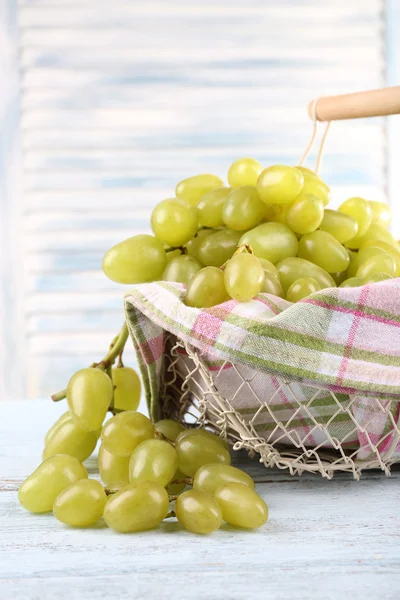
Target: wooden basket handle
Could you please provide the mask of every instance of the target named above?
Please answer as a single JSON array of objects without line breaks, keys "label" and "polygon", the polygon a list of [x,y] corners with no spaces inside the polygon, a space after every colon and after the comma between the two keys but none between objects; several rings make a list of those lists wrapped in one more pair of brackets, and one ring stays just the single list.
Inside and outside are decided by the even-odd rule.
[{"label": "wooden basket handle", "polygon": [[400,86],[386,88],[349,94],[323,97],[313,101],[309,104],[308,109],[309,116],[313,119],[315,118],[319,121],[329,121],[373,117],[400,114]]}]

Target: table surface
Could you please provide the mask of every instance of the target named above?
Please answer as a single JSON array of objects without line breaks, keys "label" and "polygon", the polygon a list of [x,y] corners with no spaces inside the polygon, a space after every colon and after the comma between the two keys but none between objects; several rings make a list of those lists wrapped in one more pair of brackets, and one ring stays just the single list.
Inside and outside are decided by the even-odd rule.
[{"label": "table surface", "polygon": [[[0,597],[18,600],[123,598],[177,600],[244,600],[258,598],[307,600],[311,598],[342,599],[347,595],[354,600],[398,599],[400,595],[400,516],[399,505],[400,471],[395,471],[390,479],[378,472],[369,472],[358,482],[347,475],[339,475],[332,481],[309,475],[293,477],[286,473],[266,469],[256,461],[240,458],[234,462],[255,477],[258,490],[270,507],[270,521],[261,529],[253,532],[235,530],[226,526],[209,536],[197,536],[182,530],[177,522],[171,521],[150,532],[127,535],[116,534],[102,524],[83,530],[72,529],[59,523],[50,515],[31,515],[19,506],[16,492],[21,481],[34,470],[40,461],[43,436],[52,423],[65,409],[64,403],[30,402],[0,403]],[[96,461],[94,456],[86,462],[90,476],[96,476]]]}]

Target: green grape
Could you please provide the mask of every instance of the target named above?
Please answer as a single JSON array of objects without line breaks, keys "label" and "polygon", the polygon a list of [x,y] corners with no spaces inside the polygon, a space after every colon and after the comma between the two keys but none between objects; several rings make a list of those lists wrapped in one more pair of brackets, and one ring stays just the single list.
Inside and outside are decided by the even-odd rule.
[{"label": "green grape", "polygon": [[101,427],[113,397],[113,385],[108,375],[99,369],[93,368],[85,368],[76,372],[69,381],[67,388],[67,400],[70,411],[74,420],[79,427],[86,431],[95,431]]},{"label": "green grape", "polygon": [[286,294],[286,300],[294,303],[299,301],[307,297],[321,289],[318,283],[315,279],[311,278],[300,278],[293,283],[289,288]]},{"label": "green grape", "polygon": [[146,481],[139,484],[130,484],[124,487],[116,493],[110,496],[105,506],[103,517],[107,526],[118,532],[127,533],[147,530],[153,528],[163,521],[167,514],[169,509],[169,500],[168,495],[164,487],[158,483],[153,481]]},{"label": "green grape", "polygon": [[222,187],[210,191],[201,198],[197,205],[198,217],[200,225],[204,227],[209,227],[213,228],[222,227],[224,224],[222,216],[224,203],[231,190],[229,187]]},{"label": "green grape", "polygon": [[179,469],[188,476],[194,476],[199,468],[206,464],[215,463],[230,464],[231,461],[230,454],[219,442],[200,434],[187,436],[182,439],[178,437],[175,449],[178,455]]},{"label": "green grape", "polygon": [[260,199],[267,204],[291,204],[302,190],[304,182],[304,176],[302,172],[295,167],[280,165],[274,165],[264,170],[260,175],[257,182],[257,189]]},{"label": "green grape", "polygon": [[226,226],[236,231],[244,231],[253,228],[259,224],[265,215],[265,204],[259,198],[256,187],[248,185],[234,188],[224,202],[223,209],[223,221]]},{"label": "green grape", "polygon": [[324,231],[315,231],[311,233],[304,235],[299,242],[298,256],[316,264],[329,273],[341,272],[347,269],[350,263],[350,258],[345,248],[330,234]]},{"label": "green grape", "polygon": [[221,508],[224,520],[231,525],[242,528],[251,529],[259,528],[267,522],[268,518],[268,507],[262,498],[251,488],[241,483],[226,483],[217,489],[214,496]]},{"label": "green grape", "polygon": [[[171,483],[166,487],[168,494],[174,495],[179,494],[185,489],[186,485],[185,483]],[[173,480],[181,480],[185,478],[186,476],[178,469],[175,474],[173,478]]]},{"label": "green grape", "polygon": [[151,440],[146,440],[136,447],[130,457],[129,472],[130,483],[137,483],[143,481],[155,481],[164,486],[168,485],[173,478],[178,468],[178,458],[177,453],[172,445],[166,441],[153,439]]},{"label": "green grape", "polygon": [[112,489],[118,489],[129,483],[129,464],[130,456],[124,457],[115,456],[110,453],[104,448],[102,443],[99,448],[98,457],[98,465],[100,476],[105,485]]},{"label": "green grape", "polygon": [[335,283],[332,277],[323,269],[311,262],[300,258],[292,257],[281,261],[276,265],[281,283],[285,294],[289,288],[297,279],[304,278],[314,278],[319,284],[321,289],[332,287],[335,287]]},{"label": "green grape", "polygon": [[267,271],[264,271],[264,278],[261,290],[262,293],[267,293],[283,298],[284,296],[284,292],[282,286],[278,277]]},{"label": "green grape", "polygon": [[331,275],[336,285],[337,286],[338,286],[346,280],[349,276],[349,269],[346,270],[341,272],[336,273],[332,273]]},{"label": "green grape", "polygon": [[289,208],[286,217],[286,223],[295,233],[302,234],[310,233],[316,230],[320,225],[324,216],[324,204],[320,199],[313,195],[301,193]]},{"label": "green grape", "polygon": [[203,174],[199,175],[193,176],[181,181],[177,184],[175,192],[177,198],[183,200],[193,206],[197,205],[200,199],[208,192],[216,188],[223,186],[222,180],[218,176],[207,174]]},{"label": "green grape", "polygon": [[250,245],[255,255],[260,258],[264,258],[270,261],[274,264],[286,258],[296,256],[298,248],[298,241],[294,233],[284,224],[273,222],[268,222],[260,225],[244,234],[239,241],[239,245],[246,244]]},{"label": "green grape", "polygon": [[226,291],[224,283],[224,274],[222,270],[211,266],[203,268],[192,278],[187,287],[185,298],[185,302],[187,306],[202,308],[208,308],[222,303],[230,299]]},{"label": "green grape", "polygon": [[382,249],[393,258],[396,262],[396,277],[400,277],[400,248],[399,244],[395,243],[389,243],[385,241],[379,240],[370,240],[365,242],[360,250],[361,252],[365,248],[371,246]]},{"label": "green grape", "polygon": [[214,495],[218,488],[227,483],[239,483],[247,486],[253,490],[255,486],[253,479],[245,472],[235,467],[228,465],[215,463],[202,466],[195,474],[193,482],[193,488],[200,491],[206,492],[209,494]]},{"label": "green grape", "polygon": [[325,209],[323,220],[320,225],[320,229],[331,234],[335,239],[341,243],[347,242],[348,241],[356,236],[358,231],[358,222],[351,216],[345,213],[333,210]]},{"label": "green grape", "polygon": [[194,533],[203,534],[208,534],[218,529],[222,522],[222,512],[219,505],[209,493],[193,489],[185,492],[178,496],[175,505],[175,511],[177,519],[185,529]]},{"label": "green grape", "polygon": [[165,250],[162,244],[157,238],[150,235],[142,234],[127,239],[112,247],[104,256],[102,266],[104,272],[107,277],[113,281],[123,284],[133,284],[147,282],[156,280],[160,280],[163,271],[167,260]]},{"label": "green grape", "polygon": [[327,206],[330,201],[331,197],[331,193],[330,189],[326,183],[314,172],[304,167],[296,167],[303,173],[304,179],[304,183],[302,191],[303,194],[310,194],[317,197],[323,202],[324,206]]},{"label": "green grape", "polygon": [[267,272],[271,274],[277,278],[279,278],[277,269],[275,265],[271,262],[269,260],[262,258],[257,259],[259,260],[265,272]]},{"label": "green grape", "polygon": [[107,498],[104,488],[98,481],[87,479],[82,479],[66,487],[57,497],[53,506],[53,515],[62,523],[75,527],[87,527],[94,524],[102,517]]},{"label": "green grape", "polygon": [[366,283],[376,283],[382,281],[388,280],[393,278],[392,276],[386,273],[378,273],[376,274],[371,276],[366,279]]},{"label": "green grape", "polygon": [[263,170],[261,165],[257,160],[250,158],[242,158],[233,162],[229,168],[228,175],[228,181],[231,187],[235,188],[237,187],[250,185],[255,187],[259,176]]},{"label": "green grape", "polygon": [[354,287],[358,287],[362,286],[366,284],[366,280],[364,278],[358,277],[350,277],[340,284],[340,288]]},{"label": "green grape", "polygon": [[20,485],[18,492],[18,498],[21,505],[27,510],[34,513],[44,513],[52,510],[54,502],[58,495],[69,485],[74,482],[89,477],[85,468],[74,456],[60,454],[49,458],[40,464],[38,468]]},{"label": "green grape", "polygon": [[372,220],[372,211],[369,202],[360,197],[352,197],[341,204],[338,210],[350,216],[356,220],[358,224],[358,228],[357,237],[363,236],[367,231],[371,224]]},{"label": "green grape", "polygon": [[395,261],[392,257],[387,254],[377,254],[372,256],[362,263],[358,269],[356,276],[359,277],[366,278],[374,276],[383,273],[387,274],[392,277],[394,277],[396,272],[396,265]]},{"label": "green grape", "polygon": [[221,437],[205,429],[201,428],[195,428],[191,429],[186,429],[180,433],[176,440],[178,442],[189,436],[196,435],[201,435],[218,443],[226,450],[230,453],[230,447],[228,443]]},{"label": "green grape", "polygon": [[180,433],[184,431],[184,427],[176,421],[171,419],[163,419],[155,422],[155,430],[160,433],[169,440],[175,441]]},{"label": "green grape", "polygon": [[357,249],[363,247],[367,242],[376,241],[382,241],[394,246],[398,246],[396,241],[392,234],[384,227],[378,224],[371,224],[369,228],[365,234],[361,236],[357,236],[346,242],[346,246],[353,249]]},{"label": "green grape", "polygon": [[168,265],[173,259],[178,257],[182,255],[182,250],[179,248],[172,249],[168,246],[164,244],[166,255],[166,265]]},{"label": "green grape", "polygon": [[125,411],[114,416],[106,422],[102,430],[101,437],[104,447],[107,451],[116,456],[123,457],[130,456],[135,448],[144,441],[154,437],[154,427],[151,421],[144,415],[135,411]]},{"label": "green grape", "polygon": [[270,205],[265,205],[264,220],[268,222],[277,222],[287,224],[286,219],[291,205],[284,205],[272,204]]},{"label": "green grape", "polygon": [[171,198],[160,202],[153,210],[151,216],[151,223],[152,229],[156,237],[162,242],[172,247],[184,245],[196,234],[198,227],[198,219],[196,209],[179,199]]},{"label": "green grape", "polygon": [[369,201],[370,206],[372,214],[372,224],[378,224],[384,227],[389,227],[392,217],[391,208],[386,204],[381,202],[373,201]]},{"label": "green grape", "polygon": [[379,247],[373,246],[366,246],[361,249],[357,252],[352,260],[348,270],[349,277],[353,277],[356,276],[358,270],[361,264],[365,262],[373,256],[381,254],[387,255],[387,252],[383,249]]},{"label": "green grape", "polygon": [[245,302],[250,300],[258,294],[261,290],[264,279],[264,270],[260,262],[257,257],[251,254],[243,252],[232,257],[225,268],[224,275],[224,279],[225,287],[229,295],[234,299],[240,302]]},{"label": "green grape", "polygon": [[141,392],[141,384],[139,376],[135,370],[129,367],[118,367],[112,369],[112,373],[114,389],[113,407],[120,410],[128,410],[135,411],[139,407]]},{"label": "green grape", "polygon": [[78,427],[71,417],[59,425],[48,439],[43,452],[43,460],[58,454],[67,454],[73,456],[82,462],[90,456],[96,447],[98,437],[97,432],[91,431],[85,431]]},{"label": "green grape", "polygon": [[186,255],[182,255],[169,262],[164,270],[162,277],[162,280],[182,283],[187,285],[194,275],[202,268],[202,264],[197,259],[192,256]]},{"label": "green grape", "polygon": [[200,262],[199,253],[199,248],[202,241],[204,239],[213,233],[215,233],[215,229],[200,229],[196,234],[186,245],[186,250],[189,256],[191,256]]},{"label": "green grape", "polygon": [[240,232],[235,231],[228,229],[222,229],[212,233],[211,235],[203,237],[199,245],[197,258],[203,264],[207,266],[221,267],[226,261],[230,259],[236,250],[241,236]]},{"label": "green grape", "polygon": [[69,410],[68,410],[60,416],[57,420],[50,428],[46,434],[44,440],[44,445],[46,445],[48,440],[52,435],[55,430],[64,422],[69,420],[72,418],[71,414]]}]

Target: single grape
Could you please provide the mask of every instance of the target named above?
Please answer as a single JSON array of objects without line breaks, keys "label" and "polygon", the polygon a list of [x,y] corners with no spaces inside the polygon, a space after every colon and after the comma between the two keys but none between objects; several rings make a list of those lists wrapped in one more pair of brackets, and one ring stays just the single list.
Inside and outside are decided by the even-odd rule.
[{"label": "single grape", "polygon": [[230,299],[226,291],[224,283],[224,274],[222,270],[218,268],[210,266],[202,269],[197,272],[188,284],[185,297],[185,302],[188,306],[200,308],[208,308],[222,303]]},{"label": "single grape", "polygon": [[176,440],[180,433],[184,431],[184,427],[176,421],[171,419],[163,419],[155,422],[155,430],[160,433],[164,436],[169,440],[174,441]]},{"label": "single grape", "polygon": [[293,283],[289,288],[286,294],[286,300],[294,303],[299,301],[307,297],[321,289],[318,283],[315,279],[311,278],[300,278]]},{"label": "single grape", "polygon": [[116,456],[123,457],[130,456],[136,447],[144,441],[154,437],[154,427],[151,421],[144,415],[135,411],[125,411],[114,416],[106,422],[102,430],[101,437],[104,447],[107,451]]},{"label": "single grape", "polygon": [[391,208],[386,204],[381,202],[373,201],[369,201],[370,206],[372,214],[372,224],[378,224],[384,227],[389,227],[392,217]]},{"label": "single grape", "polygon": [[365,242],[360,250],[360,252],[365,248],[371,246],[382,249],[393,258],[396,262],[396,277],[400,277],[400,248],[399,244],[395,243],[389,243],[385,241],[379,240],[370,240]]},{"label": "single grape", "polygon": [[348,272],[349,277],[353,277],[356,276],[358,270],[361,264],[365,262],[373,256],[381,254],[387,255],[387,252],[383,249],[379,247],[371,246],[366,246],[358,251],[354,256],[349,267]]},{"label": "single grape", "polygon": [[187,254],[195,258],[201,263],[198,252],[200,245],[203,239],[216,232],[214,229],[209,229],[205,228],[207,229],[202,229],[197,232],[196,236],[189,241],[186,245]]},{"label": "single grape", "polygon": [[268,222],[260,225],[242,235],[239,241],[239,245],[247,244],[250,245],[255,255],[260,258],[264,258],[270,261],[274,264],[286,258],[296,256],[298,249],[298,241],[294,233],[284,224],[273,222]]},{"label": "single grape", "polygon": [[335,239],[341,243],[346,242],[356,236],[358,231],[358,222],[351,216],[345,213],[333,210],[325,209],[323,220],[320,225],[320,229],[332,235]]},{"label": "single grape", "polygon": [[392,276],[386,273],[378,273],[376,274],[366,278],[366,283],[376,283],[382,281],[388,280],[393,278]]},{"label": "single grape", "polygon": [[274,165],[264,170],[260,175],[257,182],[257,190],[261,200],[267,204],[291,204],[302,190],[304,182],[304,176],[302,172],[295,167],[280,165]]},{"label": "single grape", "polygon": [[162,280],[182,283],[187,285],[195,274],[202,268],[202,264],[197,259],[192,256],[186,255],[182,255],[169,262],[164,270],[162,277]]},{"label": "single grape", "polygon": [[387,274],[391,277],[394,277],[396,272],[396,265],[395,261],[392,257],[387,254],[377,254],[372,256],[362,263],[358,269],[356,275],[358,277],[367,278],[372,277],[381,273]]},{"label": "single grape", "polygon": [[197,205],[198,201],[208,192],[224,185],[222,181],[218,176],[207,174],[193,176],[181,181],[177,184],[175,192],[177,198],[183,200],[193,206]]},{"label": "single grape", "polygon": [[58,495],[69,485],[74,482],[88,477],[86,469],[76,458],[69,455],[60,454],[51,457],[44,461],[39,466],[20,486],[18,492],[18,498],[21,505],[27,510],[34,513],[44,513],[52,510],[54,502]]},{"label": "single grape", "polygon": [[187,436],[182,439],[178,439],[175,447],[178,457],[179,465],[179,469],[188,476],[194,476],[198,469],[205,464],[214,463],[230,464],[230,453],[218,442],[199,434]]},{"label": "single grape", "polygon": [[193,488],[200,491],[206,492],[212,495],[215,493],[218,488],[227,483],[240,483],[254,489],[255,485],[253,479],[245,472],[235,467],[234,466],[215,463],[213,464],[207,464],[201,467],[195,474],[193,482]]},{"label": "single grape", "polygon": [[155,481],[164,486],[168,485],[173,478],[178,468],[178,458],[177,453],[172,445],[167,441],[152,439],[143,442],[135,448],[130,458],[129,471],[129,475],[130,483],[137,483],[143,481]]},{"label": "single grape", "polygon": [[167,261],[165,249],[162,244],[157,238],[150,235],[142,234],[127,239],[112,247],[104,256],[102,266],[104,272],[107,277],[113,281],[123,284],[133,284],[159,280],[161,276]]},{"label": "single grape", "polygon": [[342,282],[339,287],[341,288],[354,287],[358,287],[362,286],[366,284],[366,280],[364,278],[356,277],[351,277]]},{"label": "single grape", "polygon": [[101,443],[98,453],[98,465],[100,476],[105,485],[112,489],[119,489],[129,483],[129,464],[130,456],[125,457],[121,457],[113,455],[106,450]]},{"label": "single grape", "polygon": [[291,257],[281,261],[276,265],[281,283],[285,294],[289,288],[297,279],[310,277],[316,280],[319,284],[321,289],[332,287],[335,287],[335,283],[331,275],[321,268],[310,261],[295,257]]},{"label": "single grape", "polygon": [[166,264],[169,265],[167,264],[173,260],[173,259],[178,257],[182,255],[182,250],[179,248],[171,249],[168,245],[164,245],[164,247],[166,254]]},{"label": "single grape", "polygon": [[222,216],[224,203],[231,190],[229,187],[222,187],[210,191],[201,198],[197,205],[199,224],[204,227],[209,227],[213,228],[222,227],[224,224]]},{"label": "single grape", "polygon": [[272,262],[268,260],[263,258],[259,258],[259,260],[265,272],[267,272],[273,275],[277,278],[279,278],[278,272],[276,267]]},{"label": "single grape", "polygon": [[87,527],[94,524],[102,517],[107,498],[104,488],[98,481],[87,479],[82,479],[66,487],[57,497],[53,506],[53,515],[62,523],[75,527]]},{"label": "single grape", "polygon": [[251,529],[259,528],[267,522],[268,518],[268,507],[262,498],[251,488],[241,483],[226,483],[216,490],[214,497],[220,506],[222,511],[223,519],[231,525],[242,528]]},{"label": "single grape", "polygon": [[371,224],[369,228],[365,234],[361,236],[357,236],[346,242],[346,246],[353,249],[357,249],[365,246],[368,242],[375,241],[382,241],[394,246],[399,247],[395,239],[391,233],[384,227],[378,224]]},{"label": "single grape", "polygon": [[201,435],[209,439],[210,439],[219,444],[226,450],[230,453],[230,447],[227,441],[226,441],[221,437],[203,428],[194,428],[190,429],[186,429],[178,435],[176,441],[178,442],[189,436],[196,435]]},{"label": "single grape", "polygon": [[51,436],[54,431],[64,422],[69,420],[73,418],[69,410],[65,411],[50,428],[46,434],[44,440],[44,445],[46,445],[47,441]]},{"label": "single grape", "polygon": [[331,197],[331,193],[330,189],[326,183],[314,172],[304,167],[297,167],[303,174],[304,178],[304,182],[302,190],[302,194],[310,194],[317,197],[323,202],[324,206],[327,206],[330,201]]},{"label": "single grape", "polygon": [[88,458],[93,452],[96,446],[98,437],[97,432],[91,431],[84,431],[74,422],[71,415],[70,419],[64,421],[53,432],[48,439],[43,452],[43,460],[58,454],[67,454],[73,456],[82,462]]},{"label": "single grape", "polygon": [[118,367],[112,369],[112,373],[114,389],[113,407],[120,410],[137,410],[140,402],[141,390],[141,384],[139,376],[135,370],[129,367]]},{"label": "single grape", "polygon": [[282,223],[286,225],[287,223],[286,221],[287,215],[290,209],[290,205],[286,205],[270,204],[265,206],[264,220],[268,222],[275,222]]},{"label": "single grape", "polygon": [[224,272],[224,279],[225,287],[229,295],[234,299],[240,302],[245,302],[250,300],[260,292],[264,281],[264,270],[260,262],[257,257],[251,254],[243,252],[232,257],[228,263]]},{"label": "single grape", "polygon": [[282,286],[278,277],[267,271],[264,271],[264,278],[261,290],[262,293],[267,293],[283,298],[284,296],[284,292]]},{"label": "single grape", "polygon": [[199,245],[198,252],[198,259],[203,264],[207,266],[221,267],[224,263],[232,257],[237,248],[242,233],[227,229],[221,229],[202,239]]},{"label": "single grape", "polygon": [[74,420],[79,427],[86,431],[95,431],[101,427],[113,397],[113,385],[108,375],[104,372],[95,368],[85,368],[76,372],[71,378],[67,387],[67,400],[70,411]]},{"label": "single grape", "polygon": [[151,216],[151,224],[153,232],[158,239],[171,247],[184,245],[196,234],[198,227],[198,219],[196,209],[180,199],[171,198],[173,199],[167,199],[159,203],[153,210]]},{"label": "single grape", "polygon": [[316,231],[305,235],[300,239],[298,253],[299,257],[314,263],[330,273],[340,272],[346,270],[350,263],[350,258],[345,248],[330,234],[324,231]]},{"label": "single grape", "polygon": [[367,231],[371,224],[372,220],[372,211],[369,202],[360,197],[352,197],[341,204],[338,210],[350,216],[356,220],[358,224],[358,228],[357,237],[363,236]]},{"label": "single grape", "polygon": [[286,223],[295,233],[302,234],[310,233],[316,230],[320,225],[324,216],[324,204],[320,199],[313,195],[301,193],[289,208],[286,217]]},{"label": "single grape", "polygon": [[260,199],[254,186],[247,185],[233,189],[225,201],[223,207],[223,221],[226,226],[236,231],[245,231],[255,227],[261,222],[265,214],[265,205]]},{"label": "single grape", "polygon": [[255,186],[257,183],[258,178],[262,171],[262,165],[257,160],[250,158],[242,158],[235,161],[230,165],[228,173],[228,180],[231,187],[235,188],[248,185]]},{"label": "single grape", "polygon": [[146,481],[139,484],[130,484],[124,487],[116,493],[110,496],[105,506],[103,517],[106,524],[115,531],[126,533],[141,531],[151,529],[161,523],[168,513],[169,505],[169,500],[168,495],[164,487],[158,483],[153,481]]},{"label": "single grape", "polygon": [[222,512],[219,505],[210,494],[203,491],[193,489],[182,493],[177,499],[175,505],[175,511],[177,519],[185,529],[194,533],[203,534],[208,534],[218,529],[222,522]]}]

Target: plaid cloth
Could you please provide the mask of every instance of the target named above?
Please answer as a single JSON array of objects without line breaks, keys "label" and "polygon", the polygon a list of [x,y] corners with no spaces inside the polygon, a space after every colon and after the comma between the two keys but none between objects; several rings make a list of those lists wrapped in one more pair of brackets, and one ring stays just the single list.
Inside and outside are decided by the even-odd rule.
[{"label": "plaid cloth", "polygon": [[[281,376],[298,386],[297,397],[307,398],[306,385],[325,389],[316,405],[317,417],[332,418],[329,407],[332,403],[331,390],[345,403],[351,400],[359,422],[369,424],[366,433],[378,441],[389,427],[387,415],[377,415],[370,427],[371,418],[374,414],[373,400],[377,398],[392,404],[391,422],[397,422],[400,397],[400,278],[356,288],[332,288],[321,291],[302,301],[295,304],[268,294],[261,294],[250,302],[241,303],[231,300],[219,306],[202,310],[188,307],[183,303],[184,285],[165,282],[136,285],[125,297],[126,318],[138,357],[150,412],[156,418],[158,413],[158,399],[165,331],[170,332],[202,351],[210,371],[217,371],[224,361],[257,371],[260,375],[260,392],[274,386],[274,377]],[[233,407],[243,414],[254,414],[256,406],[248,394],[245,398],[235,394]],[[333,425],[341,431],[341,438],[350,444],[357,442],[364,448],[363,442],[345,434],[353,429],[350,416]],[[315,415],[297,411],[295,415],[303,435]],[[227,374],[218,384],[220,393],[226,397],[235,385],[231,375]],[[280,400],[274,397],[277,412],[290,410],[291,398],[280,395]],[[311,436],[310,445],[320,443]],[[390,434],[384,439],[390,445]],[[264,427],[272,427],[267,419]]]}]

